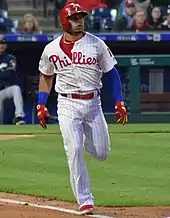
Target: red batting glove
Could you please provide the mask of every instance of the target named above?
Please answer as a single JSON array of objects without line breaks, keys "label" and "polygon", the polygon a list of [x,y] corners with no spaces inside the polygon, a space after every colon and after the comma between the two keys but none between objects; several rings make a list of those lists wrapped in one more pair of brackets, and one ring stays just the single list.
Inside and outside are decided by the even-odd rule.
[{"label": "red batting glove", "polygon": [[120,123],[124,125],[125,124],[128,122],[127,112],[125,107],[124,102],[116,102],[115,109],[115,114],[117,119],[117,123]]},{"label": "red batting glove", "polygon": [[46,122],[46,118],[50,116],[50,115],[47,108],[46,109],[45,105],[37,105],[37,116],[40,124],[45,130],[47,127]]}]

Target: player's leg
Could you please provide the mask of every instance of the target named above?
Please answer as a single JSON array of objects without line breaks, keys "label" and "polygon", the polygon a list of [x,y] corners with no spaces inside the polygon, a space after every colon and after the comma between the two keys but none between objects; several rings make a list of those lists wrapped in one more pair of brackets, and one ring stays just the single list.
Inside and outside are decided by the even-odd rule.
[{"label": "player's leg", "polygon": [[[24,117],[23,104],[23,100],[21,91],[20,87],[16,85],[14,85],[7,87],[4,91],[5,99],[8,98],[13,98],[13,100],[15,107],[15,111],[16,123],[21,124],[22,122],[24,123],[23,119]],[[17,120],[18,118],[18,122]]]},{"label": "player's leg", "polygon": [[92,103],[90,111],[87,115],[86,117],[85,128],[85,141],[84,145],[86,150],[87,151],[93,155],[96,158],[100,160],[106,160],[110,150],[110,140],[109,136],[108,127],[105,119],[103,114],[99,99],[98,99],[94,101],[94,106]]},{"label": "player's leg", "polygon": [[15,108],[15,116],[18,117],[24,117],[23,104],[23,100],[21,90],[19,86],[14,86],[16,85],[12,86],[11,85],[11,89],[13,93],[13,97]]},{"label": "player's leg", "polygon": [[59,98],[58,103],[58,116],[60,128],[62,135],[64,143],[64,147],[66,152],[68,163],[70,174],[70,180],[73,192],[78,203],[81,206],[85,204],[93,205],[93,197],[91,193],[90,194],[89,179],[88,174],[85,162],[84,163],[83,152],[83,139],[84,125],[82,121],[82,117],[80,113],[78,111],[79,104],[70,99]]},{"label": "player's leg", "polygon": [[0,93],[0,124],[3,124],[4,108],[4,98],[5,94],[4,96],[4,90],[1,90]]}]

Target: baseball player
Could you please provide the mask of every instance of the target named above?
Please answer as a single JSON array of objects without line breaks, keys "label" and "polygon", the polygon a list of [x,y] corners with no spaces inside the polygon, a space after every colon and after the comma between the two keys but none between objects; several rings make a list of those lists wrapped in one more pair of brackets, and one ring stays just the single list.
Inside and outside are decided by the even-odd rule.
[{"label": "baseball player", "polygon": [[89,179],[87,169],[83,157],[83,148],[96,158],[100,160],[106,160],[110,149],[110,143],[108,129],[102,110],[100,96],[100,90],[102,86],[101,80],[103,73],[108,73],[112,82],[112,90],[113,96],[116,102],[115,109],[115,113],[118,119],[118,123],[127,124],[127,115],[122,96],[122,87],[118,72],[115,66],[117,62],[112,53],[103,41],[97,37],[87,32],[84,32],[84,19],[87,15],[87,12],[83,11],[78,4],[72,3],[65,6],[60,13],[60,20],[64,33],[60,36],[45,46],[39,64],[40,75],[37,114],[40,124],[43,128],[47,128],[46,123],[46,119],[49,115],[48,109],[45,107],[49,93],[52,87],[53,75],[57,73],[56,78],[55,89],[58,94],[58,114],[59,124],[63,139],[70,172],[70,180],[73,192],[79,206],[80,214],[86,215],[93,212],[94,208],[94,198],[90,191]]},{"label": "baseball player", "polygon": [[23,100],[21,90],[16,81],[16,58],[12,55],[8,54],[6,51],[7,46],[5,38],[1,36],[0,39],[0,113],[1,121],[2,123],[3,111],[3,104],[4,100],[12,98],[15,106],[15,124],[17,125],[24,124],[24,117],[23,104]]}]

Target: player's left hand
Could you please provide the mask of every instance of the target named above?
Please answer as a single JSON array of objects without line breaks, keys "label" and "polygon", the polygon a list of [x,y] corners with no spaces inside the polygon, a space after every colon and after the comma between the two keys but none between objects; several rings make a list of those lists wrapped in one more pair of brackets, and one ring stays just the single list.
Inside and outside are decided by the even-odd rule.
[{"label": "player's left hand", "polygon": [[50,115],[47,108],[46,109],[45,105],[37,105],[37,116],[40,124],[45,130],[47,128],[46,121],[46,120]]},{"label": "player's left hand", "polygon": [[128,121],[127,112],[125,107],[124,102],[116,102],[115,109],[115,114],[117,119],[117,123],[123,124],[123,125],[127,123]]}]

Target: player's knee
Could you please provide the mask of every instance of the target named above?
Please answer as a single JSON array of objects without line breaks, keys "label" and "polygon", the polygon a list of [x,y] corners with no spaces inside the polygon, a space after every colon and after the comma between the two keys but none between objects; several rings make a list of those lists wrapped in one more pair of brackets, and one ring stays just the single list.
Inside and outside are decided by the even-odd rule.
[{"label": "player's knee", "polygon": [[97,159],[103,161],[105,161],[107,158],[109,154],[109,149],[105,149],[105,150],[98,151],[97,154]]},{"label": "player's knee", "polygon": [[78,145],[73,145],[75,146],[70,146],[72,147],[71,150],[68,151],[68,153],[69,157],[73,158],[73,159],[78,156],[81,156],[82,152],[82,150],[80,146]]},{"label": "player's knee", "polygon": [[19,95],[20,97],[21,93],[21,90],[19,86],[15,85],[12,86],[12,91],[13,95]]},{"label": "player's knee", "polygon": [[13,85],[12,88],[14,92],[16,91],[20,91],[20,87],[16,85]]}]

